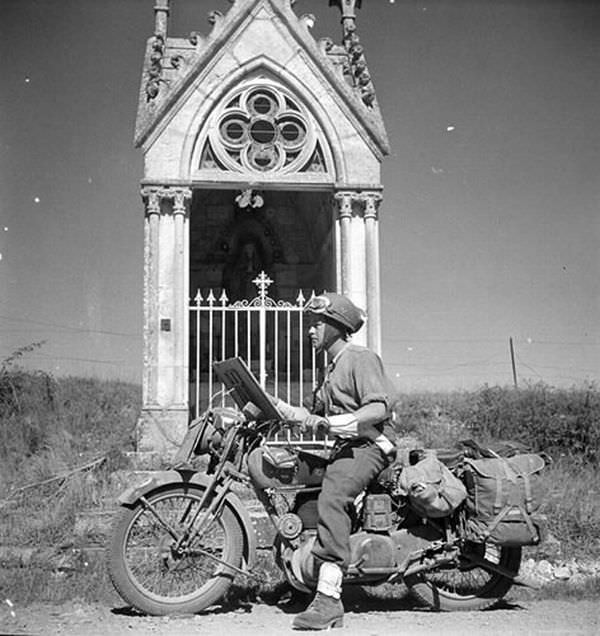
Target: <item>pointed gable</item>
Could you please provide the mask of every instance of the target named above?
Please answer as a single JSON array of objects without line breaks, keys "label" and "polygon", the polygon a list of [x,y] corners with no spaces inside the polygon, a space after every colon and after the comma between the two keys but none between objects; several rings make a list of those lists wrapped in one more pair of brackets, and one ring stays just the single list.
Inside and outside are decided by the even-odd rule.
[{"label": "pointed gable", "polygon": [[[216,11],[211,15],[212,31],[205,37],[193,32],[188,39],[156,36],[148,41],[140,91],[135,143],[147,150],[158,143],[162,166],[171,164],[169,176],[183,178],[236,179],[236,173],[256,172],[264,176],[275,171],[279,174],[302,173],[320,182],[337,180],[347,169],[348,158],[368,150],[377,164],[388,151],[388,140],[374,92],[365,88],[365,69],[356,68],[356,48],[336,45],[330,40],[315,41],[310,32],[311,16],[297,17],[287,0],[237,0],[225,16]],[[160,140],[168,132],[168,143]],[[152,176],[152,164],[147,171]]]}]

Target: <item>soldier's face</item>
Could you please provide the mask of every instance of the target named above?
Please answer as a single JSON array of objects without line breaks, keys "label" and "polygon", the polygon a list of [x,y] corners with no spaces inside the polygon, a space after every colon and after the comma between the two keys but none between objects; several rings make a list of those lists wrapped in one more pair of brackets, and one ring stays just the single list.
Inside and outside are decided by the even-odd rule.
[{"label": "soldier's face", "polygon": [[308,332],[309,338],[311,345],[317,352],[321,352],[325,347],[325,330],[326,324],[323,320],[317,319],[312,319]]},{"label": "soldier's face", "polygon": [[343,333],[339,328],[314,314],[309,323],[310,325],[308,332],[310,342],[313,348],[319,353],[328,349],[334,342],[343,337]]}]

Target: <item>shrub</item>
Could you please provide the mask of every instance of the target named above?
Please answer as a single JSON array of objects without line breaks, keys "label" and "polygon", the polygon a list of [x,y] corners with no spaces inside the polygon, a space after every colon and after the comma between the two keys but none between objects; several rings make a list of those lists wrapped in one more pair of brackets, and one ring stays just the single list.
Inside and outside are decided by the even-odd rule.
[{"label": "shrub", "polygon": [[[485,386],[473,392],[457,392],[445,394],[428,394],[406,395],[396,409],[400,433],[420,435],[422,441],[433,442],[436,432],[450,432],[449,440],[457,435],[471,436],[483,442],[493,439],[509,439],[519,441],[538,450],[543,450],[555,456],[569,456],[585,462],[596,462],[600,460],[600,391],[592,384],[577,388],[564,389],[551,387],[541,383],[518,389]],[[445,443],[449,439],[438,439]]]}]

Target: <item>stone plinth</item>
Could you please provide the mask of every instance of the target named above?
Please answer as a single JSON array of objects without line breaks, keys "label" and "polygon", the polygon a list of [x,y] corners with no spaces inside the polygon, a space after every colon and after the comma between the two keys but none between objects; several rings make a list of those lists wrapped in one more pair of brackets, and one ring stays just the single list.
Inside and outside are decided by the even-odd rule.
[{"label": "stone plinth", "polygon": [[159,454],[163,457],[170,457],[174,455],[181,444],[188,428],[189,414],[187,408],[177,409],[154,409],[144,408],[138,421],[136,431],[136,447],[139,452],[147,452],[152,451]]}]

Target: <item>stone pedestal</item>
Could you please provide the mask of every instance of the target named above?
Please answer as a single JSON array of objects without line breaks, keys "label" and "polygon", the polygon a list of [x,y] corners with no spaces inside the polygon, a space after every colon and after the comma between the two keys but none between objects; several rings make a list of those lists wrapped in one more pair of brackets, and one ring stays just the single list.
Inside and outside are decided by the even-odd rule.
[{"label": "stone pedestal", "polygon": [[189,420],[188,408],[162,408],[144,407],[137,424],[136,431],[136,448],[138,452],[156,452],[165,457],[173,456],[179,447],[186,433]]}]

